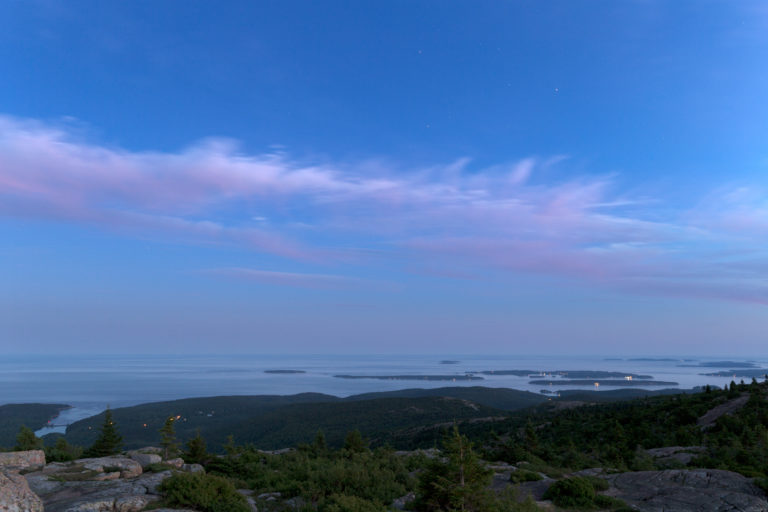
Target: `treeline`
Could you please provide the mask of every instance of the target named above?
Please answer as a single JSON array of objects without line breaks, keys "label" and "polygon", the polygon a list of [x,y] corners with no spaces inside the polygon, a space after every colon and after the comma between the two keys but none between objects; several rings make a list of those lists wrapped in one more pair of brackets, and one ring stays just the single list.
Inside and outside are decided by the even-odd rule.
[{"label": "treeline", "polygon": [[[467,424],[465,431],[484,444],[484,455],[490,459],[512,462],[526,461],[538,467],[549,468],[554,474],[593,467],[614,468],[618,471],[660,469],[683,465],[670,460],[655,462],[646,454],[647,449],[671,446],[702,446],[705,452],[691,462],[692,466],[736,471],[746,476],[765,478],[768,474],[768,405],[768,384],[753,380],[751,384],[733,382],[724,390],[708,387],[701,393],[651,397],[622,402],[595,404],[572,408],[562,408],[557,404],[532,410],[490,427]],[[705,413],[722,404],[746,399],[745,405],[734,404],[734,410],[722,415],[710,426],[699,425],[698,421]]]}]

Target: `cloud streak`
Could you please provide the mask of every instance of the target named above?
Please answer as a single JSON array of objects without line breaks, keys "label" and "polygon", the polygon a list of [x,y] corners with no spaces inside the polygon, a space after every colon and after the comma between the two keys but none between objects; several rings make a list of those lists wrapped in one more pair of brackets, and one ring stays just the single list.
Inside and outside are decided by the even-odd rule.
[{"label": "cloud streak", "polygon": [[[521,273],[563,276],[595,285],[634,292],[768,303],[768,287],[763,239],[768,232],[768,204],[762,191],[743,186],[720,189],[690,208],[655,210],[652,203],[619,193],[615,176],[582,176],[556,182],[537,176],[564,157],[528,158],[483,169],[472,168],[470,158],[421,169],[400,169],[380,163],[344,164],[299,162],[284,153],[244,154],[233,141],[210,139],[177,152],[141,152],[109,147],[79,139],[66,129],[35,121],[0,116],[0,217],[31,218],[92,225],[140,236],[153,235],[207,243],[231,243],[295,261],[308,261],[320,264],[352,263],[374,267],[407,258],[409,268],[437,267],[443,275],[475,275],[484,268]],[[334,274],[299,274],[230,268],[221,272],[260,281],[298,286],[324,286],[348,279]]]}]

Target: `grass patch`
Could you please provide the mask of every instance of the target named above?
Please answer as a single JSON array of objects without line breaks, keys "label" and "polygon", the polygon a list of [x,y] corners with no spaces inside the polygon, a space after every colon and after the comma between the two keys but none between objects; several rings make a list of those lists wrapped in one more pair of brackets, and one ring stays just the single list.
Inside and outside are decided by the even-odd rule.
[{"label": "grass patch", "polygon": [[48,476],[49,480],[62,482],[83,481],[92,480],[96,477],[105,473],[94,470],[86,469],[82,466],[74,466],[71,468]]},{"label": "grass patch", "polygon": [[155,463],[151,464],[144,469],[144,472],[158,473],[170,470],[174,470],[178,468],[162,462],[160,463]]}]

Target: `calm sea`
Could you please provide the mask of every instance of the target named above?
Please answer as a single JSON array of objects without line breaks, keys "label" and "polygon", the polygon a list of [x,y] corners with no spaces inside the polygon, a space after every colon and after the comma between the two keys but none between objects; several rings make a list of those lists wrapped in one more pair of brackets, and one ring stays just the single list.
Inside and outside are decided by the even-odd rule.
[{"label": "calm sea", "polygon": [[[141,403],[190,397],[227,395],[292,394],[311,391],[343,396],[367,392],[420,387],[471,386],[503,387],[540,392],[543,386],[530,384],[528,377],[483,375],[484,381],[463,381],[353,380],[334,378],[336,374],[371,375],[463,375],[467,372],[520,369],[533,371],[602,370],[651,375],[657,380],[679,382],[678,387],[686,389],[707,384],[722,386],[730,382],[731,377],[708,377],[699,374],[719,370],[678,365],[695,365],[708,359],[681,356],[667,360],[611,360],[595,357],[424,355],[334,355],[312,356],[240,355],[132,356],[5,356],[0,362],[0,403],[59,403],[72,405],[73,409],[64,412],[54,423],[63,425],[99,412],[109,405],[113,408]],[[302,370],[298,374],[271,374],[264,370]],[[752,359],[758,367],[768,367],[768,359]],[[441,364],[446,360],[458,361],[453,364]],[[62,431],[61,427],[40,432]]]}]

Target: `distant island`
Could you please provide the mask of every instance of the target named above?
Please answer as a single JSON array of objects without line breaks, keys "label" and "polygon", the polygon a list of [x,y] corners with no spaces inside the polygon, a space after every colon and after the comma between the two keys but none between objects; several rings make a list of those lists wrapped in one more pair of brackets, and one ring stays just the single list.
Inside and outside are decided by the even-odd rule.
[{"label": "distant island", "polygon": [[438,364],[445,365],[449,365],[461,363],[457,360],[442,360],[438,362],[440,363]]},{"label": "distant island", "polygon": [[708,376],[729,377],[737,377],[756,378],[765,377],[768,373],[768,369],[762,368],[760,369],[736,369],[724,370],[708,373],[701,373],[700,375]]},{"label": "distant island", "polygon": [[525,376],[533,378],[556,375],[576,379],[593,379],[618,378],[625,379],[630,376],[633,379],[650,380],[654,378],[649,375],[644,375],[632,373],[610,371],[588,370],[569,370],[547,371],[521,370],[488,370],[490,371],[474,372],[471,373],[479,373],[485,375],[504,375]]},{"label": "distant island", "polygon": [[693,365],[685,365],[687,364],[676,365],[679,367],[691,367],[714,368],[758,368],[758,365],[752,362],[719,361],[715,361],[711,362],[701,362],[697,364]]},{"label": "distant island", "polygon": [[350,379],[366,379],[389,380],[415,380],[438,381],[469,381],[484,380],[483,377],[468,374],[466,375],[346,375],[340,374],[342,375],[334,375],[335,378]]},{"label": "distant island", "polygon": [[273,374],[303,374],[307,372],[303,370],[283,369],[275,369],[273,370],[265,370],[264,373]]},{"label": "distant island", "polygon": [[680,384],[676,382],[647,380],[638,381],[623,379],[605,379],[601,380],[587,379],[551,379],[547,380],[531,380],[530,384],[543,385],[563,386],[570,385],[591,385],[624,387],[639,386],[676,386]]},{"label": "distant island", "polygon": [[543,372],[532,370],[487,370],[489,371],[473,372],[476,373],[480,373],[484,375],[508,375],[521,376],[526,377],[530,375],[539,375]]}]

